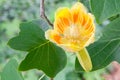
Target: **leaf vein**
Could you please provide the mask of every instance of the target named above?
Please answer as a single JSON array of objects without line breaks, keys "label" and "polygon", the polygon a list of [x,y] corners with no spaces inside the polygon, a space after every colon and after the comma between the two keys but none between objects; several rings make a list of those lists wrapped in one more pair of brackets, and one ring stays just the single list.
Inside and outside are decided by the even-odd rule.
[{"label": "leaf vein", "polygon": [[104,61],[100,64],[96,67],[98,67],[103,64],[105,64],[103,63],[107,61],[107,60],[118,47],[120,45],[120,41],[117,46],[112,50],[106,58],[105,61]]}]

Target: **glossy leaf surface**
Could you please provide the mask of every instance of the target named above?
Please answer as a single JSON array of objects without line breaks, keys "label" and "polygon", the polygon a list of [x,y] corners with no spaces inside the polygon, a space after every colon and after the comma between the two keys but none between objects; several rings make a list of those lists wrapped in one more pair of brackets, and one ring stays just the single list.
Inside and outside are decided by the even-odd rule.
[{"label": "glossy leaf surface", "polygon": [[[120,62],[120,18],[119,18],[115,20],[109,24],[103,29],[102,33],[102,37],[96,42],[87,47],[89,53],[92,60],[93,68],[92,70],[97,70],[107,66],[108,65],[113,61],[117,61]],[[83,70],[80,65],[77,59],[76,60],[76,71],[83,71]]]},{"label": "glossy leaf surface", "polygon": [[11,39],[8,43],[9,46],[14,49],[23,51],[27,51],[28,53],[28,54],[25,59],[21,62],[19,69],[19,70],[24,71],[31,69],[37,69],[41,70],[46,73],[49,77],[53,77],[57,75],[56,74],[64,68],[66,64],[66,56],[64,50],[63,50],[59,47],[53,43],[45,39],[44,31],[42,30],[44,26],[49,27],[45,25],[42,25],[46,23],[41,23],[34,21],[30,21],[32,22],[22,23],[20,26],[20,32],[18,36]]},{"label": "glossy leaf surface", "polygon": [[120,0],[91,0],[91,7],[92,11],[95,16],[97,22],[100,23],[101,23],[107,19],[120,13]]}]

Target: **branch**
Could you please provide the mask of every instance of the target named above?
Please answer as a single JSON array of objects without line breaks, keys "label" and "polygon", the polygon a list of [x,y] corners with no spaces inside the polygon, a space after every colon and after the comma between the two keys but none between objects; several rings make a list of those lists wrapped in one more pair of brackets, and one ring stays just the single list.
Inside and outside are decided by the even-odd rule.
[{"label": "branch", "polygon": [[49,20],[45,14],[44,1],[45,0],[40,0],[40,14],[41,18],[45,19],[48,23],[49,25],[53,27],[53,25]]},{"label": "branch", "polygon": [[52,80],[53,80],[53,78],[49,79]]}]

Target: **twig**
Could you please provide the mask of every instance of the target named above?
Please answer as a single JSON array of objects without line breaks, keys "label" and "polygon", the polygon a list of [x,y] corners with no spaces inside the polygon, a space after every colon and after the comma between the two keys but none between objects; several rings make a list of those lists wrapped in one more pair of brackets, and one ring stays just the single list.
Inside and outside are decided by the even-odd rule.
[{"label": "twig", "polygon": [[49,20],[45,14],[44,1],[45,0],[40,0],[40,14],[41,18],[45,19],[48,23],[49,25],[53,27],[53,25]]},{"label": "twig", "polygon": [[83,73],[79,73],[79,75],[81,79],[81,80],[85,80],[84,75],[83,77]]},{"label": "twig", "polygon": [[50,80],[54,80],[52,77]]}]

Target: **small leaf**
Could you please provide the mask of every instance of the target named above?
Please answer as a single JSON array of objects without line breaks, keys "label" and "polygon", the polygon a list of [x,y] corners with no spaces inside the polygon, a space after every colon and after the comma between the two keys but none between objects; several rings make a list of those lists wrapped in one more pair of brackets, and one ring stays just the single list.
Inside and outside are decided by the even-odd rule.
[{"label": "small leaf", "polygon": [[24,80],[21,74],[18,70],[18,64],[16,60],[15,59],[11,59],[6,65],[3,70],[1,74],[1,80]]},{"label": "small leaf", "polygon": [[96,21],[99,23],[101,23],[105,20],[120,13],[120,0],[91,0],[91,7],[92,11],[96,18]]},{"label": "small leaf", "polygon": [[[89,53],[92,61],[93,67],[92,71],[93,70],[97,70],[105,67],[111,63],[112,61],[116,61],[120,62],[120,52],[119,54],[120,50],[120,18],[119,18],[115,20],[109,24],[104,28],[102,32],[103,34],[102,36],[98,41],[91,45],[87,47]],[[76,66],[76,71],[83,71],[83,70],[80,65],[77,59],[76,58],[76,63],[75,68]]]},{"label": "small leaf", "polygon": [[[20,26],[20,30],[21,30],[19,34],[20,35],[12,39],[8,42],[8,45],[14,49],[20,50],[23,51],[28,51],[28,55],[26,57],[21,63],[19,69],[19,70],[24,71],[31,69],[37,69],[41,70],[46,73],[49,77],[53,77],[52,78],[56,76],[56,74],[64,68],[66,64],[66,57],[65,53],[61,48],[57,46],[53,43],[45,39],[44,35],[44,31],[40,28],[42,26],[46,27],[49,27],[47,26],[42,25],[43,23],[42,21],[42,24],[41,25],[35,20],[30,22],[24,23],[23,22]],[[39,24],[40,26],[39,28]]]}]

